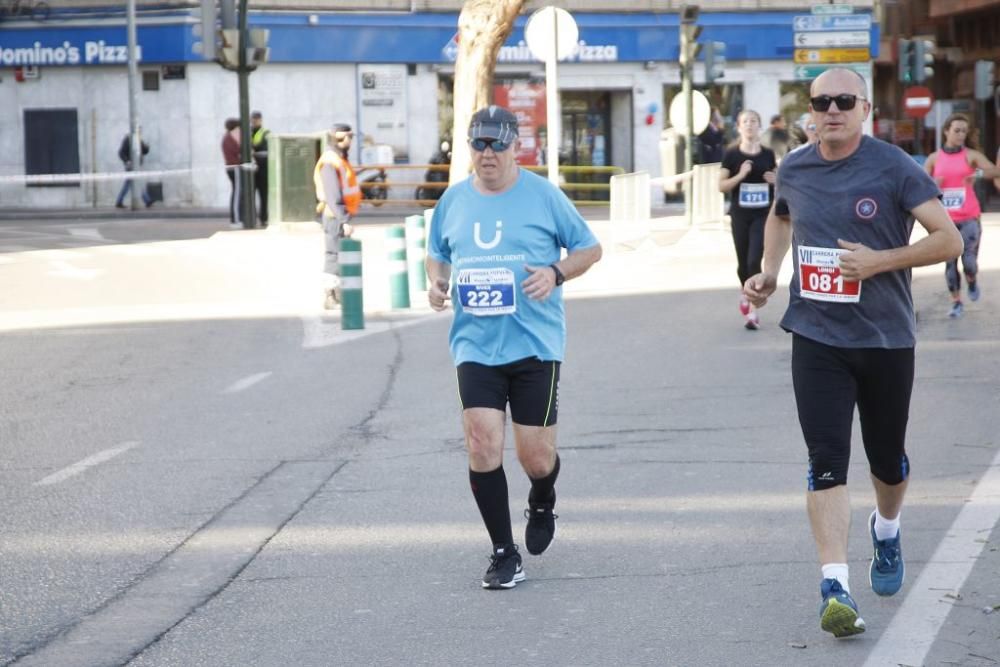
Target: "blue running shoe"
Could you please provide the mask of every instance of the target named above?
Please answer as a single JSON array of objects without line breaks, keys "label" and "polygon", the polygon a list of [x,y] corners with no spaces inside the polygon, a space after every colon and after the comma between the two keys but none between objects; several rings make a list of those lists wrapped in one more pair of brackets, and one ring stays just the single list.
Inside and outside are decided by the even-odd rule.
[{"label": "blue running shoe", "polygon": [[821,628],[825,631],[832,633],[835,637],[840,638],[862,633],[866,630],[864,619],[860,617],[857,606],[848,592],[843,589],[839,581],[835,579],[824,579],[821,583],[821,594],[823,598],[820,609]]},{"label": "blue running shoe", "polygon": [[960,318],[963,314],[963,304],[959,301],[954,301],[948,313],[948,317],[953,319]]},{"label": "blue running shoe", "polygon": [[981,294],[980,290],[978,286],[978,281],[976,281],[968,284],[968,295],[971,301],[975,302],[979,300]]},{"label": "blue running shoe", "polygon": [[899,591],[904,581],[905,567],[901,552],[900,535],[898,531],[896,537],[878,541],[874,529],[875,513],[873,512],[870,518],[869,523],[874,552],[870,568],[870,582],[872,590],[879,596],[891,596]]}]

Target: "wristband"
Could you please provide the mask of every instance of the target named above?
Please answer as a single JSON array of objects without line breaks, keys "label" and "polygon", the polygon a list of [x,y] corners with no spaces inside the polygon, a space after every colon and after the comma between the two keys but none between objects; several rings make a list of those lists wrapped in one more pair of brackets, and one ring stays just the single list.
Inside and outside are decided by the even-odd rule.
[{"label": "wristband", "polygon": [[551,264],[550,267],[554,270],[555,274],[555,286],[561,286],[565,281],[565,277],[556,264]]},{"label": "wristband", "polygon": [[984,175],[984,170],[981,168],[976,168],[974,174],[975,179],[982,179]]}]

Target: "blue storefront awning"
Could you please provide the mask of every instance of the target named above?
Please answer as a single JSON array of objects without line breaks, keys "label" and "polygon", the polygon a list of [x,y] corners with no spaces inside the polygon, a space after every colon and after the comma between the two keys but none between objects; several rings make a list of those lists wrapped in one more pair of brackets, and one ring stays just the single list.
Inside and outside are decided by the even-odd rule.
[{"label": "blue storefront awning", "polygon": [[[415,13],[411,14],[364,14],[251,12],[249,19],[252,28],[268,28],[271,63],[413,63],[446,64],[455,61],[458,14]],[[86,19],[51,21],[52,25],[6,22],[0,32],[0,66],[34,65],[47,66],[93,66],[126,64],[125,19],[116,18],[90,22]],[[609,14],[574,14],[580,33],[579,49],[570,62],[650,62],[677,61],[679,51],[678,15],[654,13]],[[704,27],[698,41],[725,41],[728,61],[759,60],[791,60],[793,53],[793,12],[722,12],[701,14],[697,23]],[[202,61],[197,49],[199,21],[193,12],[172,12],[146,16],[140,12],[137,31],[143,65]],[[500,63],[536,63],[523,40],[527,16],[521,16],[499,55]],[[875,23],[870,29],[872,58],[876,58],[880,31]]]}]

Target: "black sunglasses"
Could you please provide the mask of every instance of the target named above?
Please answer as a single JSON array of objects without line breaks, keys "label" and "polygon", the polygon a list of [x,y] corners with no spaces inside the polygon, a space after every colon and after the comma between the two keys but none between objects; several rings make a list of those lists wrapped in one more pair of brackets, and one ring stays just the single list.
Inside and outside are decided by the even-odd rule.
[{"label": "black sunglasses", "polygon": [[473,149],[478,152],[483,152],[486,148],[490,148],[496,153],[504,152],[511,146],[511,142],[508,142],[497,139],[476,138],[471,140],[470,144]]},{"label": "black sunglasses", "polygon": [[840,94],[835,96],[825,95],[821,95],[810,98],[810,102],[814,110],[821,112],[825,112],[829,110],[831,103],[835,102],[839,111],[847,111],[851,110],[855,107],[858,100],[866,100],[866,98],[853,94]]}]

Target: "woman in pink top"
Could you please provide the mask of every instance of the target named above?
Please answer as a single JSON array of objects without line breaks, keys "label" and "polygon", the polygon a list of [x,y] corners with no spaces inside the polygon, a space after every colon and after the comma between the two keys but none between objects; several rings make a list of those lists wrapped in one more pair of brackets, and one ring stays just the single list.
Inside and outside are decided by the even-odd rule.
[{"label": "woman in pink top", "polygon": [[[980,215],[982,210],[972,185],[978,179],[1000,177],[1000,170],[979,151],[965,146],[969,137],[969,120],[965,115],[956,113],[949,116],[944,123],[942,131],[943,147],[930,155],[925,164],[926,171],[935,179],[942,191],[944,206],[962,234],[965,246],[961,258],[970,300],[977,301],[981,295],[977,279],[977,259],[981,233]],[[958,270],[958,259],[946,262],[946,280],[953,300],[948,317],[956,318],[962,316],[961,279]]]}]

